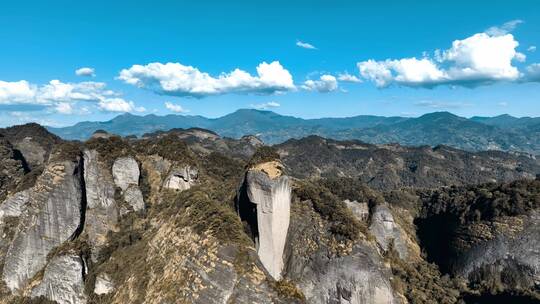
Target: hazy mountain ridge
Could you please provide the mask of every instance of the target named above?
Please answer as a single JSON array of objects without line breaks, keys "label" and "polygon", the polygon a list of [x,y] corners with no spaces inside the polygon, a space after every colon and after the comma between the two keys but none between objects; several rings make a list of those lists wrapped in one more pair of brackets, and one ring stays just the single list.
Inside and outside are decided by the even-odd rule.
[{"label": "hazy mountain ridge", "polygon": [[311,135],[315,135],[342,140],[357,139],[370,143],[399,143],[405,145],[427,145],[434,146],[442,144],[471,151],[490,150],[521,151],[536,154],[540,151],[540,118],[517,118],[507,115],[492,117],[473,117],[469,119],[457,116],[447,112],[435,112],[415,118],[399,117],[388,117],[365,115],[343,118],[304,119],[291,116],[285,116],[269,111],[242,109],[219,118],[210,119],[201,116],[179,115],[159,116],[155,115],[137,116],[130,114],[124,114],[105,122],[82,122],[70,127],[58,128],[47,128],[52,132],[65,139],[73,139],[84,140],[90,137],[93,132],[100,129],[123,136],[132,135],[141,135],[159,130],[196,127],[208,129],[226,137],[239,138],[245,135],[256,135],[268,144],[281,143],[292,138],[301,138]]}]

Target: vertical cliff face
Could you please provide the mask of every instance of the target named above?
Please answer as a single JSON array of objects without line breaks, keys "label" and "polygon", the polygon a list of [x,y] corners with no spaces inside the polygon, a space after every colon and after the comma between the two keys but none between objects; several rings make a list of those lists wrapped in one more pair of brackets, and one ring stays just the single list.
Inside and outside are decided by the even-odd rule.
[{"label": "vertical cliff face", "polygon": [[396,223],[392,214],[387,205],[382,204],[374,207],[374,208],[371,218],[371,223],[369,228],[371,233],[375,238],[378,244],[383,251],[387,251],[392,242],[394,248],[403,260],[409,256],[408,250],[407,237],[401,227]]},{"label": "vertical cliff face", "polygon": [[8,288],[13,291],[22,287],[40,270],[47,264],[47,256],[52,249],[75,236],[82,224],[81,211],[83,204],[81,182],[81,166],[80,162],[64,161],[50,162],[31,190],[27,206],[21,214],[16,233],[7,253],[2,276]]},{"label": "vertical cliff face", "polygon": [[[385,262],[374,241],[368,240],[363,237],[354,241],[337,239],[332,232],[332,225],[311,207],[313,202],[307,201],[295,201],[292,207],[291,222],[286,250],[286,261],[285,278],[297,283],[298,288],[302,291],[308,303],[365,304],[392,304],[401,302],[391,283],[391,270]],[[358,207],[359,219],[365,221],[368,208],[361,203],[348,201],[353,207]],[[353,211],[350,216],[357,216]],[[334,205],[332,211],[338,208]]]},{"label": "vertical cliff face", "polygon": [[303,271],[300,286],[310,303],[325,303],[360,304],[364,303],[379,304],[389,304],[400,303],[395,299],[393,290],[389,280],[390,272],[384,265],[375,248],[366,243],[362,243],[355,246],[349,255],[329,259],[325,255],[323,251],[318,252],[312,257],[315,259],[314,263],[308,265]]},{"label": "vertical cliff face", "polygon": [[117,204],[114,199],[115,190],[112,176],[109,169],[100,159],[99,153],[95,150],[84,150],[84,176],[87,206],[86,215],[85,231],[88,235],[88,240],[94,249],[93,253],[97,253],[101,247],[105,244],[107,232],[115,229],[118,222],[118,209]]},{"label": "vertical cliff face", "polygon": [[[487,281],[498,282],[501,289],[527,289],[537,287],[540,283],[540,212],[536,210],[527,215],[514,218],[503,218],[497,221],[489,229],[489,235],[485,239],[470,243],[468,250],[464,250],[461,256],[456,260],[455,269],[456,273],[469,279],[472,283],[479,284]],[[478,234],[476,228],[468,228],[462,232],[472,235]],[[463,234],[460,238],[464,239],[468,238]]]},{"label": "vertical cliff face", "polygon": [[[124,200],[129,206],[129,207],[135,211],[144,210],[144,202],[142,192],[140,191],[139,184],[140,170],[137,161],[132,157],[121,157],[116,159],[113,165],[112,170],[115,185],[121,189]],[[121,213],[125,213],[129,210],[121,210]]]},{"label": "vertical cliff face", "polygon": [[257,168],[250,169],[246,174],[243,187],[244,195],[240,194],[239,206],[238,207],[241,217],[251,225],[252,235],[256,244],[260,261],[273,278],[277,280],[281,279],[281,273],[284,265],[283,258],[283,253],[285,246],[290,217],[291,189],[291,185],[289,177],[281,175],[281,171],[274,171],[275,164],[268,164],[268,170],[264,171]]}]

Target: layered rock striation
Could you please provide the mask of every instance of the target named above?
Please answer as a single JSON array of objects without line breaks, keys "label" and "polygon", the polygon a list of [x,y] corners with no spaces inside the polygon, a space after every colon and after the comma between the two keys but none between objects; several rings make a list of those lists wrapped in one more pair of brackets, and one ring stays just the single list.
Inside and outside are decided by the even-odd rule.
[{"label": "layered rock striation", "polygon": [[281,279],[281,273],[284,265],[283,256],[290,218],[291,188],[291,183],[289,177],[281,174],[281,170],[276,170],[274,164],[268,164],[274,169],[266,172],[255,168],[249,170],[246,174],[239,198],[237,207],[241,218],[251,226],[251,234],[255,242],[260,261],[273,278],[277,280]]}]

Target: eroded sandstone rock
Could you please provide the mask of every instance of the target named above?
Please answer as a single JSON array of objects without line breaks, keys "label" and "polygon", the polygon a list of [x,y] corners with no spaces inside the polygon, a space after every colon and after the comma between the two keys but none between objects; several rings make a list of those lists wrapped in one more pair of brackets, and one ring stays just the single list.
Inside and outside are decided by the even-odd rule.
[{"label": "eroded sandstone rock", "polygon": [[113,165],[112,170],[114,181],[114,183],[124,191],[131,185],[138,185],[140,173],[138,163],[134,158],[130,157],[121,157],[116,159]]},{"label": "eroded sandstone rock", "polygon": [[281,274],[284,264],[283,259],[283,255],[289,224],[290,216],[291,184],[288,176],[281,175],[281,169],[277,175],[278,169],[270,170],[273,178],[264,171],[256,169],[252,169],[247,172],[244,183],[245,199],[240,199],[238,208],[241,217],[252,217],[248,221],[252,222],[253,237],[255,241],[260,261],[273,278],[277,280],[281,279]]},{"label": "eroded sandstone rock", "polygon": [[122,191],[124,199],[130,206],[133,210],[138,211],[144,209],[144,200],[138,185],[139,185],[140,170],[137,161],[131,157],[122,157],[117,159],[116,159],[113,165],[112,170],[114,182]]},{"label": "eroded sandstone rock", "polygon": [[381,204],[374,207],[369,229],[371,234],[374,236],[378,244],[384,251],[388,250],[391,243],[393,244],[393,248],[398,252],[400,258],[404,259],[408,257],[407,237],[402,229],[395,221],[390,209],[385,204]]},{"label": "eroded sandstone rock", "polygon": [[16,217],[20,216],[24,205],[29,201],[29,197],[30,191],[28,190],[24,190],[13,195],[7,198],[4,202],[0,203],[0,225],[5,217]]},{"label": "eroded sandstone rock", "polygon": [[37,272],[47,264],[46,256],[53,248],[74,237],[81,226],[82,193],[81,186],[81,170],[79,162],[65,161],[50,163],[31,189],[28,203],[21,215],[17,231],[6,256],[2,277],[9,289],[13,291],[23,287]]},{"label": "eroded sandstone rock", "polygon": [[388,304],[399,303],[394,296],[392,287],[389,280],[390,274],[389,270],[385,268],[376,250],[364,242],[355,246],[350,254],[346,256],[328,259],[322,251],[314,255],[314,264],[308,264],[301,275],[300,287],[306,297],[308,303],[313,303],[368,304]]},{"label": "eroded sandstone rock", "polygon": [[344,200],[344,202],[347,206],[352,212],[358,220],[363,221],[367,221],[369,217],[369,208],[367,203],[365,202],[357,202],[356,200],[352,201],[348,200]]},{"label": "eroded sandstone rock", "polygon": [[89,241],[93,248],[93,255],[105,244],[108,231],[115,230],[118,222],[118,208],[114,198],[115,189],[112,176],[105,164],[100,162],[99,155],[96,150],[84,150],[84,174],[87,206],[85,224],[85,231],[88,235]]},{"label": "eroded sandstone rock", "polygon": [[94,293],[100,295],[107,294],[111,293],[114,289],[114,284],[110,277],[106,274],[105,273],[97,276],[95,282]]},{"label": "eroded sandstone rock", "polygon": [[88,301],[84,293],[84,275],[86,272],[84,264],[81,258],[78,255],[72,254],[54,257],[47,265],[43,277],[40,283],[32,289],[31,296],[36,297],[43,296],[52,301],[55,301],[60,304],[83,304]]},{"label": "eroded sandstone rock", "polygon": [[198,171],[195,167],[186,166],[179,169],[174,169],[169,175],[164,182],[164,187],[170,189],[179,190],[183,191],[184,190],[190,189],[193,184],[195,184],[198,177]]},{"label": "eroded sandstone rock", "polygon": [[131,184],[124,192],[123,191],[124,199],[129,206],[133,208],[134,211],[144,210],[144,201],[142,193],[138,186],[139,185],[135,185]]}]

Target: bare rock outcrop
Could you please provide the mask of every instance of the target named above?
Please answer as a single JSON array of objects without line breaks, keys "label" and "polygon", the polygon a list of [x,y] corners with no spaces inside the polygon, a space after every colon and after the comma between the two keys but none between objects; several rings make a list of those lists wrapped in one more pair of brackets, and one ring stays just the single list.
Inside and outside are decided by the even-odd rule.
[{"label": "bare rock outcrop", "polygon": [[144,209],[144,202],[142,194],[139,188],[139,182],[140,172],[138,162],[132,157],[121,157],[116,159],[113,165],[112,170],[115,185],[121,189],[125,200],[133,210],[138,211]]},{"label": "bare rock outcrop", "polygon": [[32,289],[31,296],[36,297],[43,296],[48,299],[56,302],[60,304],[83,304],[88,301],[84,292],[84,275],[86,272],[85,265],[82,259],[77,254],[69,254],[55,257],[49,262],[45,269],[43,278],[39,284]]},{"label": "bare rock outcrop", "polygon": [[15,148],[21,152],[25,159],[28,164],[33,168],[40,166],[44,164],[48,155],[48,151],[47,151],[31,137],[26,137],[14,142]]},{"label": "bare rock outcrop", "polygon": [[392,243],[394,248],[402,259],[406,259],[409,255],[407,243],[407,236],[403,230],[395,220],[390,209],[385,204],[381,204],[374,207],[369,228],[370,232],[375,238],[378,244],[384,251],[388,250],[391,243]]},{"label": "bare rock outcrop", "polygon": [[138,185],[140,173],[138,163],[134,158],[130,157],[121,157],[116,159],[113,165],[112,170],[114,181],[117,187],[120,187],[124,191],[131,185]]},{"label": "bare rock outcrop", "polygon": [[29,200],[30,192],[29,190],[24,190],[17,193],[7,198],[4,202],[0,203],[0,225],[4,220],[4,218],[9,217],[17,217],[21,215],[23,207]]},{"label": "bare rock outcrop", "polygon": [[243,186],[240,194],[237,208],[239,213],[242,218],[252,225],[252,236],[256,244],[258,254],[261,262],[273,278],[277,280],[281,279],[281,273],[284,265],[283,258],[283,253],[285,246],[290,217],[291,189],[291,183],[289,177],[282,174],[280,168],[275,165],[272,161],[264,166],[250,169],[246,174]]},{"label": "bare rock outcrop", "polygon": [[349,255],[330,259],[327,258],[322,251],[313,256],[314,262],[303,269],[301,281],[299,285],[309,303],[332,303],[355,304],[371,303],[374,304],[388,304],[399,303],[394,296],[392,287],[389,280],[390,274],[389,269],[385,268],[380,257],[375,249],[368,244],[362,243],[355,246]]},{"label": "bare rock outcrop", "polygon": [[[135,211],[143,210],[145,206],[144,204],[144,200],[143,195],[138,185],[131,184],[128,188],[123,191],[124,201]],[[129,211],[121,209],[121,213],[125,213]]]},{"label": "bare rock outcrop", "polygon": [[81,163],[72,161],[56,161],[49,164],[31,189],[28,203],[21,215],[16,233],[6,255],[2,277],[8,288],[13,291],[22,287],[40,270],[46,265],[48,253],[54,248],[66,241],[75,237],[82,225],[81,214],[83,207],[81,183]]},{"label": "bare rock outcrop", "polygon": [[181,191],[189,189],[194,184],[195,184],[198,178],[198,171],[196,167],[186,166],[178,169],[173,169],[164,182],[163,187],[169,189],[179,190]]},{"label": "bare rock outcrop", "polygon": [[348,208],[352,211],[353,215],[360,221],[364,222],[368,220],[369,216],[369,210],[368,203],[364,202],[351,201],[347,199],[348,200],[344,200],[344,202]]},{"label": "bare rock outcrop", "polygon": [[87,205],[86,212],[85,232],[88,234],[88,238],[90,243],[96,252],[105,244],[108,231],[117,229],[116,226],[118,222],[118,207],[114,198],[115,190],[112,175],[104,163],[100,161],[99,153],[95,150],[84,150],[84,175]]},{"label": "bare rock outcrop", "polygon": [[98,295],[108,294],[112,292],[114,289],[114,284],[111,278],[105,273],[98,275],[95,282],[94,293]]}]

